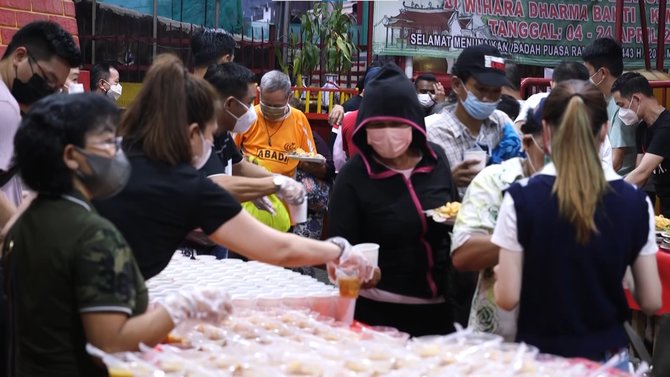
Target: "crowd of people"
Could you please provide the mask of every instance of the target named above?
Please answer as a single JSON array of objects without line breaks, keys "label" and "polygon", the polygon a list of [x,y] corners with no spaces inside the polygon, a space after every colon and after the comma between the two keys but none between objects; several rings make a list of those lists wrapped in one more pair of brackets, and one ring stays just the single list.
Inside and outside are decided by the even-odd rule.
[{"label": "crowd of people", "polygon": [[[225,32],[206,29],[192,38],[193,72],[174,54],[158,55],[148,70],[138,95],[124,111],[114,104],[122,94],[119,71],[109,64],[93,66],[88,94],[78,82],[80,54],[72,37],[55,23],[40,21],[25,26],[15,34],[0,62],[0,206],[3,294],[0,330],[8,341],[0,351],[10,376],[94,376],[106,374],[85,351],[86,342],[109,352],[135,350],[140,343],[155,345],[184,319],[222,320],[234,309],[226,292],[205,287],[183,289],[151,304],[144,281],[161,273],[176,251],[188,248],[222,258],[243,258],[291,268],[326,265],[331,280],[336,266],[354,267],[363,285],[353,317],[372,326],[391,326],[415,336],[451,333],[455,322],[538,347],[543,352],[602,361],[627,347],[624,323],[630,316],[623,288],[625,280],[644,311],[653,314],[661,305],[661,289],[657,267],[653,201],[659,197],[661,212],[670,217],[669,141],[670,115],[653,96],[649,82],[640,73],[624,73],[622,49],[613,39],[598,39],[583,50],[583,62],[560,62],[554,70],[550,91],[519,102],[512,94],[503,56],[494,46],[482,45],[465,48],[451,67],[451,93],[432,75],[421,75],[413,82],[393,63],[369,67],[359,83],[360,94],[332,110],[333,133],[328,141],[313,131],[305,114],[294,106],[290,77],[279,71],[269,71],[257,82],[253,73],[235,60],[235,40]],[[427,212],[451,202],[463,203],[453,224],[437,222]],[[380,248],[377,268],[351,245],[376,242]],[[315,159],[294,159],[296,151]]]}]

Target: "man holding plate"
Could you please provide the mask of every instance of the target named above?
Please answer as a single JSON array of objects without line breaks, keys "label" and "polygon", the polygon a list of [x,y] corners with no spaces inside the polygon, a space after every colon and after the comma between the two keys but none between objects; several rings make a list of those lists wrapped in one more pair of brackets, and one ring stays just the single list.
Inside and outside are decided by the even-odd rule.
[{"label": "man holding plate", "polygon": [[260,104],[255,106],[257,120],[246,132],[236,135],[235,140],[238,147],[246,153],[257,157],[262,165],[274,173],[294,177],[300,159],[308,159],[310,163],[315,161],[316,149],[312,131],[306,116],[301,111],[290,106],[291,85],[289,77],[283,73],[275,70],[267,73],[262,77],[260,87]]}]

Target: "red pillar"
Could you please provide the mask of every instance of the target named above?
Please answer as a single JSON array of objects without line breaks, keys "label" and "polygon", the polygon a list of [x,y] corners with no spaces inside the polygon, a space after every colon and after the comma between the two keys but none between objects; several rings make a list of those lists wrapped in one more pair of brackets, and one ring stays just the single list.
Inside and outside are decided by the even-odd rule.
[{"label": "red pillar", "polygon": [[615,38],[620,44],[622,41],[622,37],[623,15],[623,11],[624,1],[622,0],[616,0],[615,12],[616,16],[615,33]]},{"label": "red pillar", "polygon": [[645,70],[650,70],[651,69],[649,44],[647,24],[646,13],[645,0],[639,0],[639,10],[640,24],[642,29],[643,49],[645,64]]}]

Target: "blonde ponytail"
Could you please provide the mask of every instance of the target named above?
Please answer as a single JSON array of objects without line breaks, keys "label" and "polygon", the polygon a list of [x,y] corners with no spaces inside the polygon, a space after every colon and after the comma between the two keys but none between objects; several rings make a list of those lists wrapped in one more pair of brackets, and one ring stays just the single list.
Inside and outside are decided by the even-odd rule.
[{"label": "blonde ponytail", "polygon": [[570,222],[576,229],[577,241],[584,246],[589,240],[591,235],[598,232],[594,218],[597,206],[608,187],[596,148],[591,121],[585,104],[581,96],[573,95],[568,102],[552,142],[552,158],[557,170],[557,176],[553,188],[553,193],[557,196],[559,207],[559,214]]}]

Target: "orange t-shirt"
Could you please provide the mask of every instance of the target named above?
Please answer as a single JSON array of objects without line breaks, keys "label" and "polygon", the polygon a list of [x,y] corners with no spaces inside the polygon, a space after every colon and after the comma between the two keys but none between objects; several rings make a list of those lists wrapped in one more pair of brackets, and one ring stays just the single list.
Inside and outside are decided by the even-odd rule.
[{"label": "orange t-shirt", "polygon": [[244,133],[235,136],[235,143],[243,152],[257,157],[262,165],[274,173],[293,177],[299,161],[287,158],[289,152],[301,147],[305,152],[316,153],[315,145],[311,128],[307,119],[303,112],[292,107],[289,115],[284,120],[272,122],[264,118],[260,109],[260,105],[255,105],[258,120]]}]

